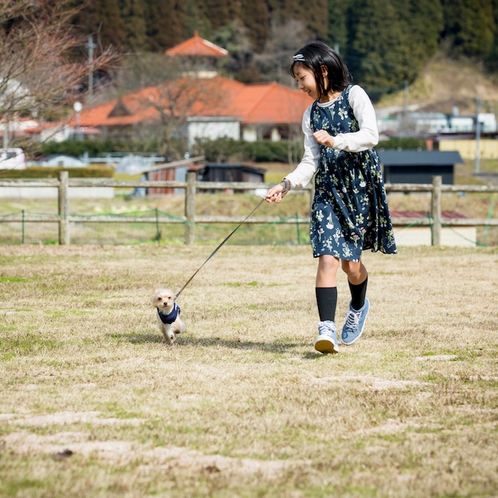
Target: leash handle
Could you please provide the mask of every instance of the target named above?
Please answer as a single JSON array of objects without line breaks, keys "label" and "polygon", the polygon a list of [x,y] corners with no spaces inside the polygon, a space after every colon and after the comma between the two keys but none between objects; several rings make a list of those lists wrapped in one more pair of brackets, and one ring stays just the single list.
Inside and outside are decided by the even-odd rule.
[{"label": "leash handle", "polygon": [[214,255],[228,240],[238,229],[241,225],[245,223],[254,212],[258,209],[265,199],[265,197],[263,197],[253,210],[249,213],[243,221],[241,221],[237,227],[220,243],[208,257],[204,262],[195,272],[183,286],[180,290],[175,296],[175,301],[181,293],[193,279],[204,265],[211,259]]}]

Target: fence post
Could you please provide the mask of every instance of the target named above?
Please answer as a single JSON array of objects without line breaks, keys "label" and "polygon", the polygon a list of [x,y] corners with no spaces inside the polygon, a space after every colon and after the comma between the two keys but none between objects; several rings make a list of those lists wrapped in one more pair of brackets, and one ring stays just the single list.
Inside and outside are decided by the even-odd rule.
[{"label": "fence post", "polygon": [[161,232],[159,226],[159,221],[158,208],[155,208],[155,213],[156,221],[155,219],[156,225],[156,241],[159,242],[160,242],[161,238]]},{"label": "fence post", "polygon": [[300,245],[300,233],[299,218],[299,214],[297,213],[295,214],[296,220],[297,238],[297,245]]},{"label": "fence post", "polygon": [[58,191],[58,203],[59,225],[59,245],[70,245],[69,221],[68,217],[69,213],[68,198],[68,171],[61,171],[58,175],[59,182]]},{"label": "fence post", "polygon": [[433,176],[432,179],[433,191],[432,189],[431,210],[432,224],[431,228],[431,232],[432,246],[441,246],[441,196],[442,176]]},{"label": "fence post", "polygon": [[186,178],[187,182],[187,186],[185,192],[185,216],[187,220],[185,230],[185,245],[193,245],[195,240],[195,200],[196,190],[195,186],[196,178],[196,172],[187,172]]}]

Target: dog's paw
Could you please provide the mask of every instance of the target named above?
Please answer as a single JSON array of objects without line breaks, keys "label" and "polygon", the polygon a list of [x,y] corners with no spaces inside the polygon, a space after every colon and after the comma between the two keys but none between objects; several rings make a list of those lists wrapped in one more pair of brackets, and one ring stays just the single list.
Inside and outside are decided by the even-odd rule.
[{"label": "dog's paw", "polygon": [[174,343],[176,338],[175,334],[171,331],[169,331],[166,335],[165,333],[165,338],[164,342],[169,345],[172,346]]}]

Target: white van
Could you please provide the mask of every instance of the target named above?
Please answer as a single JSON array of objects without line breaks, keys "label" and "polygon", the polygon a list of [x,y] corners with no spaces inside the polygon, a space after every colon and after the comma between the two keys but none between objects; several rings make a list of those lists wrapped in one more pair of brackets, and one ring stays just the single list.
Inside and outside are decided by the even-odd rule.
[{"label": "white van", "polygon": [[26,160],[25,155],[23,149],[19,148],[9,148],[7,149],[0,149],[0,169],[10,169],[8,170],[17,169],[26,169]]}]

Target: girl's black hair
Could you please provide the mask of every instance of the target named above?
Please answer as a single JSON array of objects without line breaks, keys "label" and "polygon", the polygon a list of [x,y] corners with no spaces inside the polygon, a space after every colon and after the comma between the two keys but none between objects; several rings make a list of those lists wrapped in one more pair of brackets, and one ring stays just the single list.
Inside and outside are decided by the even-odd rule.
[{"label": "girl's black hair", "polygon": [[[317,88],[321,95],[326,95],[330,90],[342,92],[351,82],[352,78],[348,68],[339,54],[330,47],[324,43],[319,41],[313,41],[308,43],[295,53],[294,60],[290,68],[290,72],[293,78],[295,78],[294,69],[298,63],[309,69],[313,72],[317,84]],[[327,78],[322,74],[323,67],[327,68]]]}]

